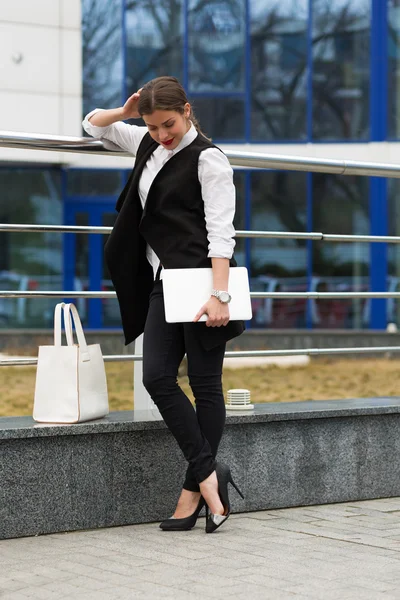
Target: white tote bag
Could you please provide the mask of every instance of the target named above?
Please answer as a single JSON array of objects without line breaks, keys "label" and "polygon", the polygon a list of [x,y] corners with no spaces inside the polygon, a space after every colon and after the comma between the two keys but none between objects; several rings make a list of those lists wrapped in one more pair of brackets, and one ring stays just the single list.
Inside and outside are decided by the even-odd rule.
[{"label": "white tote bag", "polygon": [[[58,303],[55,308],[54,323],[54,346],[39,346],[33,414],[34,421],[48,423],[78,423],[103,417],[109,413],[106,375],[100,344],[87,345],[79,316],[76,307],[72,304]],[[61,345],[61,313],[64,309],[64,324],[68,346]],[[74,320],[78,344],[74,345],[71,316]]]}]

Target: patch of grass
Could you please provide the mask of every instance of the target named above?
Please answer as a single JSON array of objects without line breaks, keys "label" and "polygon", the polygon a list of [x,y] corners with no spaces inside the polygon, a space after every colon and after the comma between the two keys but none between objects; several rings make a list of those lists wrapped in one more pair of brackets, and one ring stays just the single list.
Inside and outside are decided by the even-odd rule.
[{"label": "patch of grass", "polygon": [[[287,368],[271,367],[262,367],[232,370],[225,369],[223,381],[225,397],[228,389],[237,388],[250,388],[252,402],[289,402],[305,400],[325,400],[364,397],[385,396],[400,396],[400,360],[389,360],[385,358],[343,359],[312,359],[308,366]],[[0,367],[0,416],[32,415],[36,371],[36,367]],[[106,368],[109,394],[110,410],[130,410],[133,406],[133,363],[123,362],[119,363],[107,363]],[[179,377],[180,386],[193,402],[193,398],[188,382],[188,377]]]}]

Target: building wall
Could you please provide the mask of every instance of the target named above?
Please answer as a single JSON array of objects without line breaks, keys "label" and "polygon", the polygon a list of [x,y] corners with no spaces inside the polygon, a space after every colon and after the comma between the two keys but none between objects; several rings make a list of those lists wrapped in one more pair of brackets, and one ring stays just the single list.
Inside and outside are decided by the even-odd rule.
[{"label": "building wall", "polygon": [[[0,75],[0,130],[58,135],[81,136],[82,91],[81,24],[81,0],[14,0],[0,3],[0,55],[2,59]],[[7,160],[57,163],[64,158],[56,153],[40,152],[31,152],[9,149],[0,149],[0,161]],[[64,157],[69,163],[71,158]]]}]

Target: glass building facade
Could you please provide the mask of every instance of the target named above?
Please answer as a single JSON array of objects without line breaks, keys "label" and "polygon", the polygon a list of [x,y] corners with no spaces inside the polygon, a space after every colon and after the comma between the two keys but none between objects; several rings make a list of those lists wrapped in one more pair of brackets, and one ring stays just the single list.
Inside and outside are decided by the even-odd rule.
[{"label": "glass building facade", "polygon": [[[285,154],[285,144],[365,144],[369,142],[400,142],[400,0],[225,0],[82,0],[83,115],[96,107],[109,108],[118,106],[149,79],[168,73],[181,79],[204,132],[217,144],[228,143],[256,151],[264,144],[281,144],[281,154]],[[400,235],[399,180],[282,171],[237,169],[234,174],[237,193],[236,229],[243,229],[351,234]],[[239,263],[248,267],[253,291],[400,291],[399,245],[305,241],[304,239],[237,239],[236,256]],[[114,203],[129,173],[125,170],[2,167],[0,171],[0,185],[11,197],[2,210],[1,222],[22,222],[112,225],[115,217]],[[31,239],[26,233],[22,248],[16,234],[0,234],[0,285],[9,290],[12,276],[16,287],[80,289],[112,289],[102,257],[103,236],[42,234]],[[385,328],[390,321],[400,326],[400,306],[396,300],[254,300],[254,316],[249,328]],[[35,311],[26,300],[0,309],[0,326],[48,326],[50,304],[35,300]],[[87,328],[120,326],[116,301],[102,300],[78,301]]]},{"label": "glass building facade", "polygon": [[[221,142],[265,142],[370,141],[372,133],[370,118],[371,54],[371,38],[378,35],[379,17],[385,16],[387,30],[387,59],[391,67],[387,84],[392,89],[390,96],[396,105],[396,75],[398,2],[394,0],[283,0],[276,2],[257,0],[175,0],[140,2],[136,0],[115,0],[111,3],[106,0],[83,0],[84,112],[99,104],[106,108],[119,104],[147,81],[163,74],[174,75],[182,81],[206,133]],[[389,129],[396,131],[396,108],[394,104]]]}]

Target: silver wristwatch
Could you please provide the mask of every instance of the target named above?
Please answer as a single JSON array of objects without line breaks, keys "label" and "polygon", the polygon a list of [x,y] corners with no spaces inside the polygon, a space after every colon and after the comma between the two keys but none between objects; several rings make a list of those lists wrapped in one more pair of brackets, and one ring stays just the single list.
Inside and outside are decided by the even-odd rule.
[{"label": "silver wristwatch", "polygon": [[211,295],[216,297],[222,304],[228,304],[231,300],[232,299],[230,294],[226,291],[222,291],[214,289],[213,288]]}]

